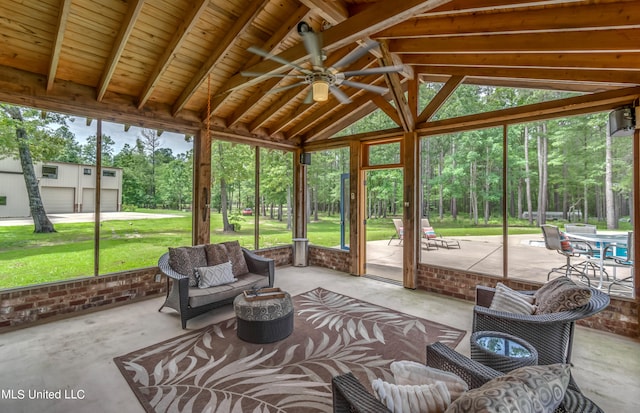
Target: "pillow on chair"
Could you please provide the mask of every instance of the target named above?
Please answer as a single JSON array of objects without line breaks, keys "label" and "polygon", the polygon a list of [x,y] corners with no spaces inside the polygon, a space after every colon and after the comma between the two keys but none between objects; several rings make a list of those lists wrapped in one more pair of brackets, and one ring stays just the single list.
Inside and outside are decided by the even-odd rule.
[{"label": "pillow on chair", "polygon": [[410,361],[397,361],[390,364],[390,368],[393,374],[396,384],[401,385],[431,385],[440,382],[444,383],[450,394],[452,401],[457,399],[461,395],[468,390],[468,384],[461,378],[453,373],[430,367],[418,362]]},{"label": "pillow on chair", "polygon": [[198,274],[199,281],[198,288],[207,288],[231,283],[237,281],[232,272],[232,265],[230,261],[214,266],[204,267],[198,267],[194,270]]},{"label": "pillow on chair", "polygon": [[375,397],[379,399],[382,404],[386,405],[389,410],[394,413],[407,413],[411,412],[422,413],[444,413],[451,402],[450,395],[444,383],[440,382],[430,385],[399,385],[387,382],[380,379],[376,379],[371,382]]},{"label": "pillow on chair", "polygon": [[591,289],[585,286],[578,285],[568,278],[563,276],[552,280],[546,283],[538,290],[534,294],[535,302],[537,306],[536,314],[545,314],[564,311],[569,311],[587,304],[591,298]]},{"label": "pillow on chair", "polygon": [[530,315],[536,313],[536,306],[533,305],[534,297],[530,295],[520,293],[499,282],[496,284],[496,290],[494,294],[493,299],[489,308],[493,310],[519,314],[525,314]]}]

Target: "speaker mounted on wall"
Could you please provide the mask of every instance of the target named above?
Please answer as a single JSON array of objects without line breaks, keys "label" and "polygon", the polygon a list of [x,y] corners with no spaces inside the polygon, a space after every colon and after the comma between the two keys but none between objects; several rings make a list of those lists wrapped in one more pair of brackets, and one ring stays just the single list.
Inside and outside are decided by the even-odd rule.
[{"label": "speaker mounted on wall", "polygon": [[310,165],[311,163],[311,153],[308,153],[304,152],[300,154],[300,163],[304,165]]}]

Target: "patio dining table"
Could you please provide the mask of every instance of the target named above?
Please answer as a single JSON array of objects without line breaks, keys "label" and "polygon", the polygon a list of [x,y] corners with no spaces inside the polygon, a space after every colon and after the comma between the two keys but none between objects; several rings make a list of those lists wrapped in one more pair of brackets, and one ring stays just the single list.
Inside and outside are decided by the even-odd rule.
[{"label": "patio dining table", "polygon": [[583,233],[575,233],[567,232],[566,235],[571,239],[585,241],[599,250],[599,254],[596,256],[587,256],[587,260],[595,262],[599,269],[599,280],[597,288],[601,289],[603,284],[603,280],[605,272],[604,268],[605,250],[608,246],[614,245],[618,247],[626,248],[627,244],[628,236],[626,233],[622,234],[600,233],[593,234]]}]

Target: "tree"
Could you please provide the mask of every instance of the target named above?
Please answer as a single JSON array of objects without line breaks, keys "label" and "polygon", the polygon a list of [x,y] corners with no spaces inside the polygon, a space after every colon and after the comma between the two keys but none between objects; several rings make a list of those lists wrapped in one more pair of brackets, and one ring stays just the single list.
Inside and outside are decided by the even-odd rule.
[{"label": "tree", "polygon": [[143,129],[141,132],[142,137],[140,140],[150,161],[151,166],[150,185],[150,198],[151,202],[150,204],[151,208],[156,208],[156,154],[159,148],[160,144],[159,136],[155,130],[147,129]]},{"label": "tree", "polygon": [[[64,122],[64,118],[45,114],[39,116],[37,111],[4,104],[0,106],[7,117],[0,119],[2,130],[0,135],[4,135],[2,142],[6,153],[16,153],[20,160],[28,196],[31,215],[34,220],[34,233],[49,233],[56,232],[45,211],[40,192],[33,162],[48,152],[56,141],[55,136],[51,137],[51,143],[39,145],[32,155],[32,147],[39,143],[46,142],[47,134],[45,127],[50,121]],[[14,136],[13,143],[9,136],[12,131]]]}]

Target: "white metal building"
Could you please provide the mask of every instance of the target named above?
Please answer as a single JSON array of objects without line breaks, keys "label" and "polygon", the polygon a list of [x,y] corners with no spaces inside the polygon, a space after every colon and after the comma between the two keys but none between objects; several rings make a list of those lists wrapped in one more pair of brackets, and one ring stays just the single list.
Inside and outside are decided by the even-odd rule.
[{"label": "white metal building", "polygon": [[[96,166],[56,162],[38,162],[34,166],[39,185],[41,195],[45,209],[48,214],[56,213],[95,212],[95,187]],[[0,218],[13,218],[30,216],[29,202],[20,161],[16,159],[6,158],[0,160]],[[113,167],[102,167],[100,211],[107,212],[120,211],[122,202],[122,169]]]}]

